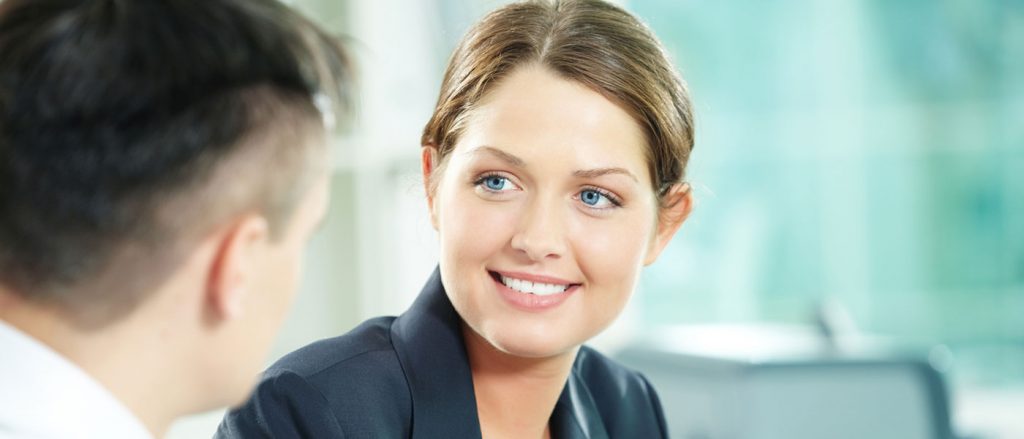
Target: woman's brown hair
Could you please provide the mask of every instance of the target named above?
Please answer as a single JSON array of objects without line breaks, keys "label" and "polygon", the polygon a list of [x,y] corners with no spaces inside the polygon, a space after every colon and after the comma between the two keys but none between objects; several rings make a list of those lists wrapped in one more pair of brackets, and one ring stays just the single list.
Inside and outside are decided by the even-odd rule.
[{"label": "woman's brown hair", "polygon": [[685,84],[675,70],[657,39],[645,25],[625,10],[601,0],[538,0],[514,3],[493,11],[468,31],[450,58],[435,109],[422,134],[421,145],[436,148],[441,166],[458,141],[468,114],[499,81],[518,67],[533,63],[542,65],[566,79],[585,85],[614,102],[632,115],[645,133],[648,144],[646,155],[653,186],[661,198],[673,184],[682,182],[694,140],[692,107]]}]

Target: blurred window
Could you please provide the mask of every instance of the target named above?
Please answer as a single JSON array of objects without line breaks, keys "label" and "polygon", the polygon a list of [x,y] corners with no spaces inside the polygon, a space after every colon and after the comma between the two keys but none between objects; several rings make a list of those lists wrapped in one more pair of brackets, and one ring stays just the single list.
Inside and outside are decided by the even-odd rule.
[{"label": "blurred window", "polygon": [[627,6],[647,21],[664,42],[691,86],[698,117],[698,137],[688,177],[697,190],[697,209],[659,261],[644,273],[639,304],[646,326],[684,323],[761,321],[810,323],[817,304],[830,299],[843,304],[863,331],[891,336],[909,344],[945,343],[954,354],[954,378],[965,382],[994,385],[1024,381],[1024,2],[948,0],[798,2],[633,0]]}]

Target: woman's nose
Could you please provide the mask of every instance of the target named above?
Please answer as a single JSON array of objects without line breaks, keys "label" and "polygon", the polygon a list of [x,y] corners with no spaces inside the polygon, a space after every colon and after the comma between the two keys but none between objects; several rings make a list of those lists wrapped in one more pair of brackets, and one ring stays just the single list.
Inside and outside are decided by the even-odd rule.
[{"label": "woman's nose", "polygon": [[545,259],[558,258],[564,254],[567,248],[563,207],[557,201],[551,200],[534,199],[524,208],[516,231],[511,241],[511,245],[513,249],[524,254],[532,261],[541,261]]}]

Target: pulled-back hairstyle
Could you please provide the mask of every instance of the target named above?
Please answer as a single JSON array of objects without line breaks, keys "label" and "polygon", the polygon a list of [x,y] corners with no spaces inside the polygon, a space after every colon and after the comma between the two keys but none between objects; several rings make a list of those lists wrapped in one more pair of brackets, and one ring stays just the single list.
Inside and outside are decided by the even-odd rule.
[{"label": "pulled-back hairstyle", "polygon": [[424,130],[420,144],[436,148],[442,164],[457,143],[470,112],[496,84],[518,67],[530,64],[539,64],[568,80],[580,83],[601,94],[630,113],[645,133],[648,145],[646,156],[654,189],[661,198],[673,184],[682,182],[694,139],[693,115],[687,89],[652,32],[632,15],[616,6],[600,0],[538,0],[513,3],[491,13],[469,30],[453,53],[447,68],[433,115]]},{"label": "pulled-back hairstyle", "polygon": [[351,74],[348,59],[339,42],[275,0],[6,0],[0,3],[0,284],[29,300],[55,304],[75,315],[88,315],[93,323],[103,323],[132,308],[180,263],[181,250],[229,217],[249,210],[268,216],[273,240],[279,238],[320,157],[323,103],[332,101],[347,110]]}]

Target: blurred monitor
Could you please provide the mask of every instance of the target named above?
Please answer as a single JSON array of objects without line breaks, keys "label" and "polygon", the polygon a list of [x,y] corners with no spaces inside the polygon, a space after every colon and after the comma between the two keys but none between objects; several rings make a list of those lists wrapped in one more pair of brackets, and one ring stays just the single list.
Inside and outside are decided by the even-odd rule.
[{"label": "blurred monitor", "polygon": [[746,355],[688,352],[678,347],[670,350],[664,343],[660,346],[630,346],[616,355],[620,361],[644,373],[660,394],[672,438],[685,439],[952,439],[947,395],[943,377],[926,361],[910,358],[846,355],[806,352],[798,356],[792,351],[774,356],[762,352]]}]

